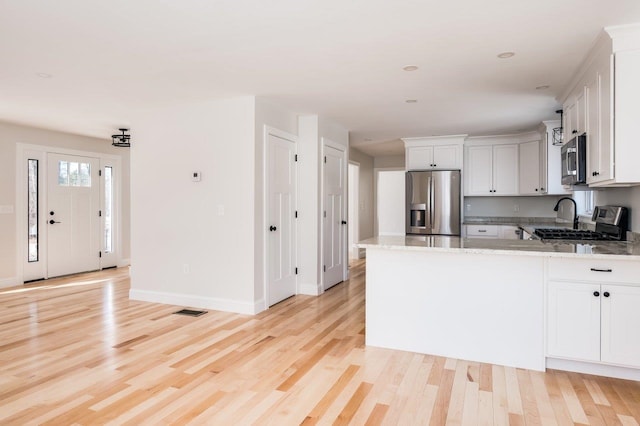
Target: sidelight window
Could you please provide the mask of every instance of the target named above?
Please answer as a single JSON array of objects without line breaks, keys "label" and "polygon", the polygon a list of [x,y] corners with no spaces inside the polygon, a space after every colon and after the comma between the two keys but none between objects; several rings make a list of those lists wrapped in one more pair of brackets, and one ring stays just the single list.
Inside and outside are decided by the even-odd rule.
[{"label": "sidelight window", "polygon": [[29,158],[28,163],[28,248],[28,262],[37,262],[39,259],[39,216],[38,171],[38,160]]},{"label": "sidelight window", "polygon": [[105,209],[104,216],[104,245],[105,253],[111,253],[113,250],[113,203],[114,199],[113,195],[113,168],[110,166],[106,166],[104,176]]}]

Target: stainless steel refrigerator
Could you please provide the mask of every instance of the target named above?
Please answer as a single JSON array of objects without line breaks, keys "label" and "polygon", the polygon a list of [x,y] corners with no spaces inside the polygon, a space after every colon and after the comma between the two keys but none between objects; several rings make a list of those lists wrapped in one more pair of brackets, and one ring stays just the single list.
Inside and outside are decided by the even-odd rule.
[{"label": "stainless steel refrigerator", "polygon": [[461,176],[459,170],[441,170],[437,171],[412,171],[406,173],[406,234],[429,235],[448,235],[459,236],[461,227],[460,205],[461,201]]}]

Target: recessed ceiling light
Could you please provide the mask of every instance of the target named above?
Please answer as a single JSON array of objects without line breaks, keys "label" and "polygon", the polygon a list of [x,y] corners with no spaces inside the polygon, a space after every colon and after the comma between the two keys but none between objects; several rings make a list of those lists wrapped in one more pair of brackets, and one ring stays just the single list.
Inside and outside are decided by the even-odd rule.
[{"label": "recessed ceiling light", "polygon": [[548,85],[543,85],[535,87],[536,90],[545,90],[550,88],[550,86]]},{"label": "recessed ceiling light", "polygon": [[515,52],[504,52],[497,55],[498,58],[505,59],[513,57],[515,54]]},{"label": "recessed ceiling light", "polygon": [[36,75],[39,77],[44,78],[50,78],[53,76],[50,74],[42,72],[38,72]]},{"label": "recessed ceiling light", "polygon": [[407,103],[415,103],[419,102],[415,99],[408,99],[404,101]]},{"label": "recessed ceiling light", "polygon": [[414,65],[409,65],[402,68],[404,69],[402,70],[407,71],[414,71],[418,69],[419,69],[419,67]]}]

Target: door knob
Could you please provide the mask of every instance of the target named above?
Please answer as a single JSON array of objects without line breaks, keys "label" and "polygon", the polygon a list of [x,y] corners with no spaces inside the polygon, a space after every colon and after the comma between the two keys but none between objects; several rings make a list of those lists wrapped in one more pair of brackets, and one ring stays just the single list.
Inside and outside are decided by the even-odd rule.
[{"label": "door knob", "polygon": [[57,223],[61,223],[61,222],[53,220],[52,218],[49,222],[49,224],[53,225],[53,224]]},{"label": "door knob", "polygon": [[277,230],[276,226],[270,226],[269,230],[272,232]]}]

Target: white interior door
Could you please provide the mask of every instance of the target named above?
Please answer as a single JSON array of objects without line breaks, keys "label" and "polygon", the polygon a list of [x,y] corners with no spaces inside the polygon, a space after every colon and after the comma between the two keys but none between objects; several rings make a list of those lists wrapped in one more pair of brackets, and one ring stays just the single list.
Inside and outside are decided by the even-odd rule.
[{"label": "white interior door", "polygon": [[267,176],[268,210],[267,224],[268,252],[268,302],[270,306],[296,294],[295,259],[295,224],[294,220],[295,210],[296,179],[295,168],[295,142],[271,134],[267,135],[268,152]]},{"label": "white interior door", "polygon": [[96,158],[57,154],[48,154],[46,223],[48,235],[47,242],[47,276],[52,277],[100,269],[100,207],[99,162]]},{"label": "white interior door", "polygon": [[323,193],[324,206],[323,221],[323,268],[324,272],[323,279],[323,286],[325,290],[344,280],[346,261],[346,205],[345,201],[346,195],[346,153],[345,149],[324,144]]}]

